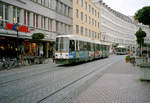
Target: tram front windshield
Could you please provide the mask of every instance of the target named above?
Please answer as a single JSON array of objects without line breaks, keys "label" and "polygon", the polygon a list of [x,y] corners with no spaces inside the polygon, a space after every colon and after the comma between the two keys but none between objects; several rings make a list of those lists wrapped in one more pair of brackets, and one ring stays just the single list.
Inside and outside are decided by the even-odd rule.
[{"label": "tram front windshield", "polygon": [[69,50],[69,42],[68,38],[60,37],[58,38],[56,38],[56,51],[63,50]]}]

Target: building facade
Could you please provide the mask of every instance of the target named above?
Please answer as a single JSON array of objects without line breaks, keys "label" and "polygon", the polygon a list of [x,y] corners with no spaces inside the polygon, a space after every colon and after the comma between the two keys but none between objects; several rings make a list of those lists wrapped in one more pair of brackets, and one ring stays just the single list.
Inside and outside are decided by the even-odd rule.
[{"label": "building facade", "polygon": [[95,6],[96,5],[92,3],[91,0],[73,0],[73,34],[76,35],[81,36],[86,38],[90,38],[90,39],[99,41],[100,37],[100,16],[99,9]]},{"label": "building facade", "polygon": [[110,45],[117,44],[126,46],[135,47],[136,45],[136,39],[135,35],[134,35],[137,29],[136,25],[134,23],[129,17],[118,12],[114,10],[109,7],[104,2],[103,4],[102,0],[97,0],[99,1],[92,0],[95,4],[98,8],[99,6],[100,14],[100,29],[101,41],[110,43]]},{"label": "building facade", "polygon": [[[55,39],[57,35],[68,34],[72,33],[72,0],[1,0],[0,3],[0,54],[0,58],[5,57],[14,57],[19,54],[22,55],[31,56],[40,56],[41,54],[45,56],[45,57],[49,57],[50,56],[49,52],[53,47],[54,49]],[[40,33],[44,34],[44,39],[40,40],[33,40],[31,36],[35,33]]]}]

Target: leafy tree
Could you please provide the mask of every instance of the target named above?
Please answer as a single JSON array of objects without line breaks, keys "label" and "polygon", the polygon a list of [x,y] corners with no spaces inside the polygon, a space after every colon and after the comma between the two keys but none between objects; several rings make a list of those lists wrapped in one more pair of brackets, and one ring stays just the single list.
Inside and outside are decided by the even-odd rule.
[{"label": "leafy tree", "polygon": [[39,39],[43,39],[44,38],[44,34],[40,33],[35,33],[32,35],[32,39],[39,40]]},{"label": "leafy tree", "polygon": [[139,30],[135,33],[137,40],[136,40],[140,48],[140,49],[142,53],[142,47],[144,44],[144,37],[146,37],[146,33],[143,31],[142,30],[140,27]]},{"label": "leafy tree", "polygon": [[145,25],[149,25],[150,28],[150,6],[146,6],[136,12],[134,17],[136,21],[137,19],[139,22],[144,24]]}]

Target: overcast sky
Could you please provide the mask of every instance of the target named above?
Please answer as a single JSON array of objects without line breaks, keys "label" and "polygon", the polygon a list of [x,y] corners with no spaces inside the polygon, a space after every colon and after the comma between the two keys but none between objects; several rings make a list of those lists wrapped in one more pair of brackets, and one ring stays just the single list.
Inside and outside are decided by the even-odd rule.
[{"label": "overcast sky", "polygon": [[115,10],[120,12],[128,16],[133,16],[137,10],[138,10],[145,6],[150,6],[150,0],[103,0],[103,2],[104,2],[110,7]]}]

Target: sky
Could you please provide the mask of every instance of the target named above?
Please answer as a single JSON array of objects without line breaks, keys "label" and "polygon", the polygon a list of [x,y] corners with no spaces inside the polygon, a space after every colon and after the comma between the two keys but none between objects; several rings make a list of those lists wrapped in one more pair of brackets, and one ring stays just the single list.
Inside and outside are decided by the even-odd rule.
[{"label": "sky", "polygon": [[119,12],[128,16],[133,16],[137,10],[138,10],[145,6],[150,6],[150,0],[104,0],[102,1],[108,5],[108,6],[117,11],[119,11]]}]

